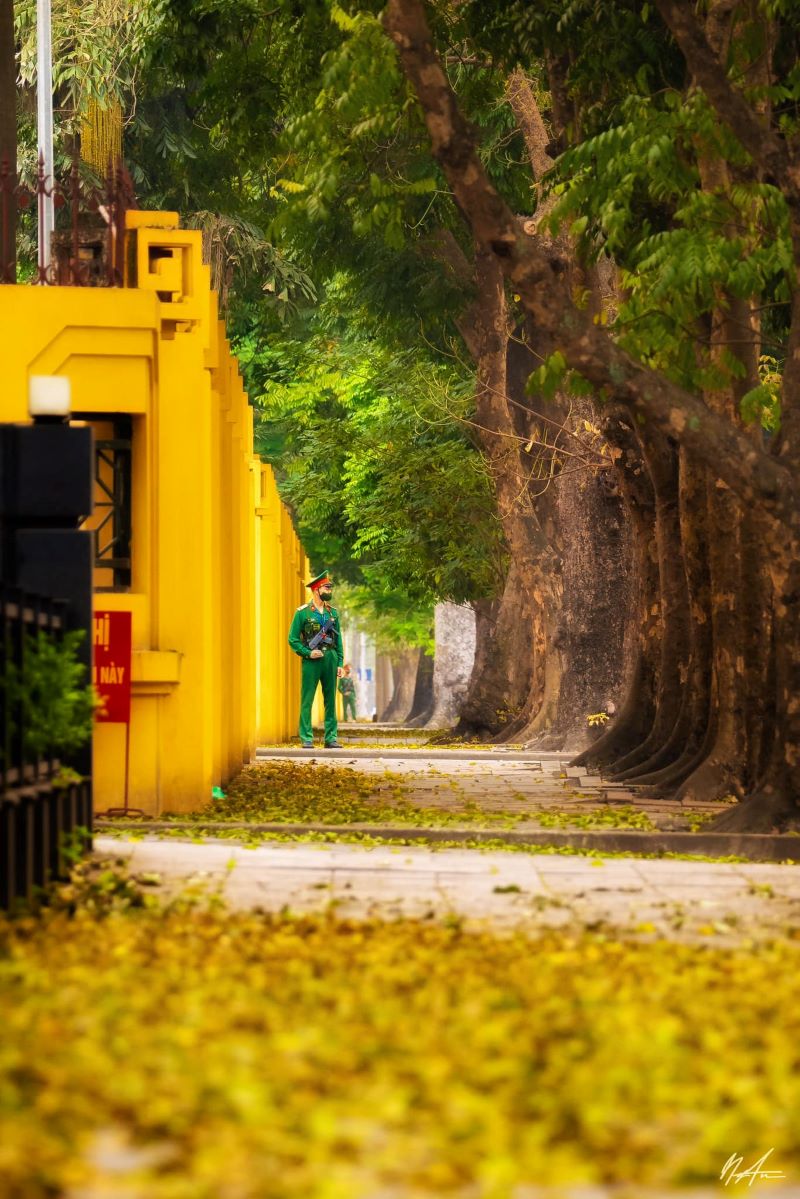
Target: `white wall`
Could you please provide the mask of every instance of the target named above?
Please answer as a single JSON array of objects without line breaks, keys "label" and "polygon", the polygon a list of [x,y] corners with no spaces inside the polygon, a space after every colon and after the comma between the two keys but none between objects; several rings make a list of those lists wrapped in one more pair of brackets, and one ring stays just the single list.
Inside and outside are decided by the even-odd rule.
[{"label": "white wall", "polygon": [[442,603],[435,606],[434,711],[425,727],[435,729],[449,727],[457,722],[461,704],[466,693],[474,661],[476,640],[474,611],[471,606]]}]

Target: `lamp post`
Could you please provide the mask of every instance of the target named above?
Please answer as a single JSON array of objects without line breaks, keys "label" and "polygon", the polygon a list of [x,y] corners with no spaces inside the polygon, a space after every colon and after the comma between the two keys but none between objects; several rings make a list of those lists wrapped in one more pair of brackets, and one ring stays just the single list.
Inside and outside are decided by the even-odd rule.
[{"label": "lamp post", "polygon": [[54,177],[53,132],[52,36],[51,25],[51,0],[37,0],[37,123],[39,151],[44,170],[45,186],[50,193],[39,197],[39,218],[38,237],[40,266],[45,270],[49,267],[51,254],[51,237],[55,224],[53,191]]}]

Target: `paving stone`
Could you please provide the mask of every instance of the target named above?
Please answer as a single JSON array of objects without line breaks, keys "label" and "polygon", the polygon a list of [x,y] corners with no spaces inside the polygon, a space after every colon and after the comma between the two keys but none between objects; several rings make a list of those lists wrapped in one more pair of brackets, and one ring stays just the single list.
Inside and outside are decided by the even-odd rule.
[{"label": "paving stone", "polygon": [[725,864],[531,855],[523,858],[513,854],[458,850],[403,849],[398,852],[347,845],[263,845],[251,850],[227,843],[198,844],[150,839],[127,843],[98,836],[96,852],[129,859],[130,869],[159,875],[168,894],[186,878],[208,893],[220,892],[235,907],[316,912],[327,910],[334,899],[336,910],[357,916],[416,916],[452,914],[469,921],[489,921],[500,927],[512,927],[608,926],[628,935],[656,935],[641,932],[640,925],[652,925],[658,935],[685,941],[703,939],[698,929],[712,925],[714,943],[737,943],[797,929],[798,902],[778,896],[783,879],[800,882],[800,866],[759,866],[757,880],[775,887],[775,897],[752,892],[753,879],[741,867]]},{"label": "paving stone", "polygon": [[[800,867],[626,858],[601,859],[555,854],[517,854],[454,849],[433,851],[425,846],[356,846],[344,843],[263,844],[251,849],[228,841],[197,843],[149,840],[127,845],[98,838],[98,848],[133,854],[134,868],[164,872],[165,886],[190,875],[208,886],[220,887],[235,905],[321,907],[330,900],[324,889],[347,892],[349,906],[357,893],[372,912],[399,904],[440,902],[443,892],[459,913],[472,917],[482,910],[494,921],[505,921],[509,913],[539,920],[535,900],[591,922],[613,918],[628,925],[644,910],[660,929],[679,905],[706,921],[726,907],[749,925],[792,927],[799,919]],[[611,812],[615,803],[635,806],[661,829],[687,826],[690,812],[719,812],[720,805],[691,805],[650,797],[640,787],[612,785],[570,764],[563,754],[505,749],[425,752],[392,748],[383,738],[377,754],[361,741],[336,754],[288,752],[280,746],[268,751],[271,758],[303,756],[340,770],[352,768],[375,776],[376,792],[385,800],[402,775],[404,801],[449,811],[506,811],[520,818],[511,827],[521,832],[545,831],[539,816],[548,809],[578,817],[601,806]],[[519,903],[519,893],[503,887],[520,887],[528,902]]]}]

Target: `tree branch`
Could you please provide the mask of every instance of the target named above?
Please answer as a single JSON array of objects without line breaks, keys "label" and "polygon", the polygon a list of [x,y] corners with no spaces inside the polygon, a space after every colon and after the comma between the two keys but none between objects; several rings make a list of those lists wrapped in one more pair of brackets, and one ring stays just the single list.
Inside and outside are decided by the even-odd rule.
[{"label": "tree branch", "polygon": [[684,445],[690,453],[746,501],[757,499],[780,520],[789,520],[794,499],[790,472],[729,421],[711,412],[699,398],[681,389],[659,373],[644,368],[616,345],[606,330],[595,325],[589,314],[574,307],[562,259],[546,251],[537,237],[526,236],[512,212],[491,183],[476,152],[475,142],[436,54],[420,0],[389,0],[382,22],[397,48],[403,70],[420,100],[435,157],[444,172],[479,247],[493,254],[539,330],[550,335],[571,367],[631,410],[638,421],[647,423]]},{"label": "tree branch", "polygon": [[[467,291],[473,291],[476,285],[474,261],[470,262],[450,229],[438,227],[425,240],[425,245],[435,260],[441,263],[451,280]],[[481,297],[476,297],[456,322],[456,326],[470,354],[475,362],[479,360],[481,352]]]},{"label": "tree branch", "polygon": [[425,248],[430,250],[432,256],[446,268],[452,279],[462,287],[469,287],[474,286],[475,273],[475,265],[467,257],[450,229],[440,226],[431,231],[424,240]]},{"label": "tree branch", "polygon": [[741,144],[774,184],[789,195],[795,205],[800,204],[800,163],[790,154],[786,144],[753,109],[741,93],[734,88],[723,65],[709,43],[690,6],[685,0],[655,0],[655,5],[683,54],[696,83],[704,92],[719,118],[728,125]]},{"label": "tree branch", "polygon": [[508,100],[526,144],[535,180],[539,182],[546,173],[553,167],[554,161],[547,152],[546,148],[550,139],[529,81],[522,71],[518,68],[512,72],[507,82],[506,92]]}]

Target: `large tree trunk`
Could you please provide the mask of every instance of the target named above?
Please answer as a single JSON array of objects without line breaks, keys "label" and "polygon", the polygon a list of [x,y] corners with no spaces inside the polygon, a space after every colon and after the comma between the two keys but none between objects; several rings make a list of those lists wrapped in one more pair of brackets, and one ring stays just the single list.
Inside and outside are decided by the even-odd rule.
[{"label": "large tree trunk", "polygon": [[702,748],[702,760],[679,789],[678,797],[686,801],[703,801],[731,795],[742,796],[746,771],[747,733],[745,719],[744,660],[742,639],[740,573],[739,508],[734,496],[726,489],[721,492],[714,481],[709,481],[707,501],[710,533],[708,548],[711,591],[711,631],[714,651],[711,673],[711,709],[706,740]]},{"label": "large tree trunk", "polygon": [[775,717],[769,740],[769,756],[762,776],[743,802],[726,811],[710,825],[715,831],[779,832],[800,830],[800,674],[800,561],[796,560],[786,569],[785,582],[776,595],[775,623],[774,672],[769,673],[774,685]]},{"label": "large tree trunk", "polygon": [[671,736],[660,751],[641,767],[635,781],[670,790],[684,780],[697,764],[707,732],[710,712],[710,680],[713,648],[711,633],[711,617],[706,490],[705,475],[694,469],[682,450],[679,455],[679,496],[681,541],[679,547],[687,584],[690,656],[679,714]]},{"label": "large tree trunk", "polygon": [[391,654],[392,674],[394,685],[393,692],[390,700],[380,717],[380,722],[391,722],[404,723],[412,707],[418,666],[421,653],[419,646]]},{"label": "large tree trunk", "polygon": [[[705,737],[695,765],[677,793],[681,799],[692,802],[743,794],[746,786],[748,744],[742,610],[741,507],[734,493],[711,471],[706,471],[707,555],[709,569],[710,627],[712,654],[710,665],[710,705]],[[757,382],[757,346],[745,344],[747,332],[751,327],[751,309],[746,300],[721,291],[717,305],[709,314],[710,357],[724,379],[731,357],[740,361],[744,383],[731,378],[728,384],[706,392],[708,408],[738,425],[740,396]],[[716,53],[726,58],[738,9],[726,0],[711,0],[706,16],[706,34]],[[701,144],[698,159],[701,187],[710,197],[725,193],[731,186],[726,162]],[[731,226],[728,235],[735,238],[737,230]]]},{"label": "large tree trunk", "polygon": [[744,509],[741,514],[741,616],[744,649],[745,693],[747,746],[746,750],[745,793],[752,793],[763,777],[768,764],[770,749],[770,732],[775,726],[775,655],[772,587],[764,559],[764,540],[752,510]]},{"label": "large tree trunk", "polygon": [[[532,659],[523,662],[529,682],[527,696],[501,705],[505,722],[486,720],[486,726],[497,740],[519,739],[542,748],[581,748],[588,739],[587,716],[601,709],[613,709],[621,702],[631,665],[622,652],[630,610],[631,543],[615,468],[599,459],[577,434],[597,422],[593,406],[587,401],[561,395],[547,406],[547,413],[532,413],[526,393],[527,379],[550,347],[535,343],[529,332],[521,329],[508,341],[505,362],[506,426],[532,454],[519,453],[501,465],[512,471],[517,504],[503,523],[514,567],[524,588],[524,597],[510,620],[511,648],[497,647],[499,685],[516,689],[524,680],[514,655],[527,628]],[[495,645],[503,636],[504,624],[502,607],[495,625]]]},{"label": "large tree trunk", "polygon": [[477,361],[476,436],[493,479],[499,514],[511,561],[503,597],[489,610],[478,652],[483,670],[474,670],[468,705],[464,706],[458,728],[459,735],[497,736],[516,722],[526,702],[531,676],[545,689],[546,656],[535,649],[544,642],[541,634],[542,608],[557,576],[556,561],[530,495],[531,467],[524,459],[523,440],[509,404],[508,375],[509,322],[503,275],[492,256],[480,251],[476,256],[477,301],[473,307],[471,342]]},{"label": "large tree trunk", "polygon": [[[589,398],[560,394],[534,412],[527,390],[528,377],[555,347],[551,337],[542,337],[529,323],[509,342],[507,358],[507,389],[516,431],[528,445],[549,445],[538,474],[550,475],[549,483],[533,477],[529,490],[549,552],[541,572],[534,618],[535,650],[531,688],[522,717],[503,734],[544,749],[581,750],[590,739],[589,715],[602,711],[612,713],[620,706],[634,668],[629,631],[634,603],[632,530],[616,465],[592,448],[593,438],[616,445],[619,423],[600,415]],[[541,119],[529,85],[521,86],[516,72],[511,102],[526,139],[537,179],[545,164],[538,165]],[[615,297],[614,267],[583,272],[572,264],[570,271],[574,286],[583,288],[593,311],[599,314]],[[568,239],[560,239],[559,248],[566,254],[573,255]]]},{"label": "large tree trunk", "polygon": [[600,738],[576,758],[576,764],[597,767],[606,766],[627,754],[643,742],[652,726],[655,713],[660,667],[659,647],[661,603],[659,574],[655,535],[655,491],[640,439],[625,419],[613,418],[615,425],[613,441],[622,451],[619,476],[627,512],[631,521],[634,550],[632,613],[624,655],[628,668],[628,689],[621,706]]},{"label": "large tree trunk", "polygon": [[[477,366],[476,437],[490,468],[512,565],[502,599],[488,610],[485,634],[479,641],[478,659],[458,732],[501,740],[536,738],[536,744],[578,748],[588,737],[587,715],[601,708],[612,708],[621,701],[626,663],[622,653],[628,604],[614,604],[609,596],[615,581],[630,575],[630,545],[624,534],[621,501],[607,481],[614,472],[597,470],[602,465],[575,434],[583,421],[595,423],[592,404],[562,396],[545,414],[531,414],[525,387],[530,374],[555,346],[552,338],[533,338],[531,329],[510,331],[502,273],[490,254],[477,252],[475,271],[477,297],[460,326]],[[517,70],[509,79],[508,97],[524,136],[537,179],[553,164],[546,151],[548,136],[528,80]],[[452,247],[441,243],[440,252],[451,267],[458,261]],[[566,571],[575,587],[565,594],[562,575]],[[593,291],[599,312],[599,289]]]},{"label": "large tree trunk", "polygon": [[533,656],[531,645],[532,598],[526,591],[521,574],[512,558],[502,597],[498,600],[476,603],[476,646],[475,659],[468,690],[461,708],[454,735],[486,739],[496,736],[519,714],[528,694]]},{"label": "large tree trunk", "polygon": [[389,705],[394,691],[393,674],[391,662],[389,655],[383,652],[376,652],[375,665],[375,692],[376,720],[380,721],[383,713]]},{"label": "large tree trunk", "polygon": [[678,458],[675,444],[663,437],[651,436],[643,444],[654,492],[655,510],[654,534],[659,576],[659,635],[660,645],[655,708],[652,724],[646,737],[640,744],[613,763],[613,778],[624,779],[635,776],[644,763],[649,768],[654,758],[668,742],[680,713],[683,684],[687,676],[690,653],[690,631],[686,577],[680,553],[681,539],[679,496]]},{"label": "large tree trunk", "polygon": [[[549,499],[550,517],[542,520],[544,527],[554,529],[550,535],[560,566],[543,609],[550,688],[533,708],[521,736],[540,748],[579,751],[590,742],[588,716],[599,712],[614,713],[622,702],[634,665],[627,634],[635,603],[632,529],[624,500],[618,488],[618,471],[589,468],[567,471],[555,478],[549,494],[538,501],[540,506]],[[588,400],[571,400],[569,422],[579,429],[584,421],[594,425],[596,416]]]},{"label": "large tree trunk", "polygon": [[[773,628],[768,657],[760,665],[771,688],[761,709],[756,709],[756,725],[749,727],[754,748],[760,738],[764,769],[744,802],[722,814],[711,827],[719,831],[800,831],[800,503],[794,503],[783,531],[766,524],[752,510],[743,524],[743,556],[761,545],[766,553],[766,564],[772,586],[773,610],[766,615]],[[784,376],[781,428],[774,447],[777,459],[789,469],[795,479],[800,477],[800,286],[793,295],[790,332]],[[748,653],[764,646],[751,613],[746,625],[751,637],[745,644]],[[800,262],[800,227],[794,237],[795,258]],[[752,748],[749,759],[758,753]]]},{"label": "large tree trunk", "polygon": [[405,723],[413,726],[420,727],[428,721],[433,712],[434,700],[434,659],[433,655],[423,652],[420,656],[418,665],[412,706]]},{"label": "large tree trunk", "polygon": [[[11,180],[16,177],[17,163],[16,70],[13,0],[0,0],[0,172],[7,172]],[[0,262],[0,282],[14,282],[16,278],[16,249],[15,242],[16,220],[16,207],[5,189],[0,188],[0,209],[4,209],[3,217],[5,242],[3,246],[4,260]]]},{"label": "large tree trunk", "polygon": [[631,618],[633,581],[631,531],[621,498],[614,488],[616,472],[600,472],[583,480],[577,475],[563,481],[558,488],[558,508],[564,548],[562,563],[563,599],[558,640],[563,665],[556,720],[550,735],[550,747],[578,752],[590,743],[588,716],[602,712],[613,713],[621,705],[630,676],[632,664],[625,656],[626,633]]}]

